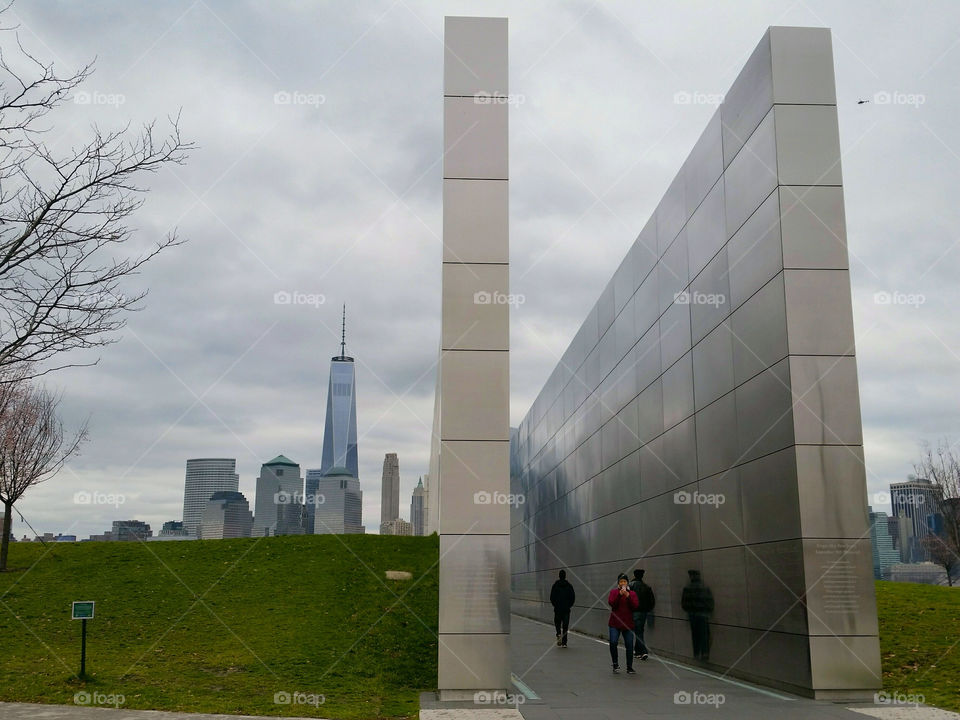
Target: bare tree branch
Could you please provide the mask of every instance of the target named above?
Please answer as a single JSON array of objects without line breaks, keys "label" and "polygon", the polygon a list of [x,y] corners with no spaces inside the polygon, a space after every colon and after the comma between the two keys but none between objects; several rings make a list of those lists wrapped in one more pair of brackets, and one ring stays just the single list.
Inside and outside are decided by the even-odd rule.
[{"label": "bare tree branch", "polygon": [[[183,164],[194,145],[181,139],[178,116],[168,118],[169,127],[161,136],[153,122],[134,132],[128,127],[106,133],[94,126],[88,142],[58,153],[43,143],[44,119],[52,110],[63,104],[92,73],[92,64],[64,77],[25,50],[12,28],[0,27],[0,369],[22,364],[34,368],[37,375],[81,363],[40,366],[61,353],[105,345],[115,341],[115,332],[124,326],[126,312],[137,310],[145,292],[128,295],[122,291],[122,280],[136,273],[159,253],[182,242],[174,232],[156,241],[153,247],[139,254],[124,253],[134,232],[128,221],[145,200],[144,178],[167,166]],[[11,47],[19,62],[8,62]]]}]

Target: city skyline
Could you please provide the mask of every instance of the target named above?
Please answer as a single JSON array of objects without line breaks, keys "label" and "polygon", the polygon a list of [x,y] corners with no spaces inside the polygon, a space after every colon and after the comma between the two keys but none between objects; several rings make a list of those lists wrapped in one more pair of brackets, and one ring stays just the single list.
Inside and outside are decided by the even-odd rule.
[{"label": "city skyline", "polygon": [[[371,531],[378,514],[378,467],[385,451],[404,456],[404,498],[427,467],[439,318],[434,264],[440,234],[437,147],[441,126],[430,104],[437,88],[419,82],[441,59],[439,5],[414,2],[411,11],[385,8],[382,23],[358,8],[324,22],[322,43],[302,29],[318,27],[319,12],[305,7],[267,15],[246,8],[175,5],[153,8],[124,28],[111,6],[49,13],[25,3],[14,7],[28,49],[68,70],[97,56],[97,70],[83,90],[122,97],[123,104],[69,104],[70,122],[58,123],[50,139],[68,143],[92,121],[110,127],[160,116],[183,106],[184,131],[202,147],[186,172],[158,174],[137,221],[146,242],[176,222],[188,242],[147,268],[130,289],[151,288],[143,307],[95,365],[50,375],[50,385],[62,389],[68,427],[91,415],[91,441],[57,478],[30,491],[17,507],[37,530],[84,536],[102,531],[117,517],[140,517],[155,526],[179,516],[183,461],[191,457],[235,456],[243,494],[252,498],[258,466],[281,450],[307,467],[317,467],[325,392],[316,377],[338,343],[341,301],[365,321],[350,332],[358,385],[359,472]],[[949,5],[933,4],[915,16],[871,15],[823,2],[792,6],[784,1],[760,8],[695,6],[650,11],[616,4],[545,16],[510,11],[516,75],[511,165],[519,169],[511,196],[515,234],[514,291],[524,297],[512,327],[512,425],[519,423],[581,319],[580,309],[595,301],[714,108],[710,96],[723,91],[766,24],[829,25],[837,39],[837,85],[868,490],[875,494],[910,473],[921,442],[949,435],[959,419],[941,389],[960,378],[956,333],[952,327],[955,205],[949,198],[960,137],[952,118],[957,98],[938,91],[954,73],[958,57],[946,23],[928,21],[957,12]],[[569,65],[581,48],[603,49],[596,61],[624,69],[596,84],[596,64]],[[410,113],[386,116],[354,91],[363,85]],[[125,504],[79,507],[72,496],[79,492],[125,495]],[[208,81],[171,74],[185,55],[207,68]],[[365,62],[374,53],[405,58],[384,73]],[[582,97],[569,88],[590,88],[588,113],[567,112]],[[275,94],[296,91],[315,104],[274,103]],[[907,159],[897,170],[874,160],[892,153]],[[372,137],[398,139],[383,153],[368,142]],[[223,125],[224,106],[248,121]],[[291,38],[271,55],[266,36]],[[721,38],[709,29],[723,20],[734,28]],[[919,224],[905,220],[904,203],[915,209]],[[560,298],[548,289],[556,279],[567,288]],[[679,53],[679,37],[700,51]],[[31,531],[15,516],[16,537]],[[198,38],[218,38],[217,53]],[[302,204],[303,187],[319,202]],[[880,52],[876,36],[892,38]],[[321,228],[301,240],[302,227]],[[232,272],[209,272],[227,262]]]}]

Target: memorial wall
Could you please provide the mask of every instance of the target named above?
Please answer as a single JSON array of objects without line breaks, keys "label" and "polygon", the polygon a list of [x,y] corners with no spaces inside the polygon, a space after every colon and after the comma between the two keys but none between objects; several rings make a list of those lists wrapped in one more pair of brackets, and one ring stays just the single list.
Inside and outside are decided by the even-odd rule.
[{"label": "memorial wall", "polygon": [[[881,685],[877,619],[873,585],[831,38],[829,29],[773,27],[766,32],[643,229],[592,308],[516,432],[511,448],[511,492],[525,496],[511,517],[512,611],[552,623],[549,590],[562,567],[578,593],[570,626],[593,635],[606,635],[606,595],[620,573],[642,567],[657,603],[645,637],[654,654],[675,657],[725,673],[820,698],[868,698]],[[704,629],[680,600],[692,571],[701,573],[697,596],[713,598]]]}]

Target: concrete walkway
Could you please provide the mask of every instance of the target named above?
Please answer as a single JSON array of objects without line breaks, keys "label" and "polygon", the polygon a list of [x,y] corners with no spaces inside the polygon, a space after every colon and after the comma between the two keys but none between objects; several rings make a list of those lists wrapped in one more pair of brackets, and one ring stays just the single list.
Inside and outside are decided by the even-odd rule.
[{"label": "concrete walkway", "polygon": [[931,708],[891,707],[880,705],[846,706],[816,701],[764,688],[652,656],[645,662],[635,661],[636,675],[626,675],[622,643],[620,647],[620,674],[612,674],[607,642],[572,632],[566,650],[555,646],[554,627],[515,615],[512,619],[512,664],[515,678],[540,699],[527,699],[518,706],[524,720],[622,720],[626,717],[681,717],[701,713],[705,717],[750,720],[864,720],[871,716],[885,720],[934,720],[960,718],[957,714]]}]

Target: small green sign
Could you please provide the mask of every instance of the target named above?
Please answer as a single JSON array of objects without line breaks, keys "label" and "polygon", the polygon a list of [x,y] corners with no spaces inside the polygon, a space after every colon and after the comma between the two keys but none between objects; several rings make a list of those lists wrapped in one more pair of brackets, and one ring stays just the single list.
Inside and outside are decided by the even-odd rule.
[{"label": "small green sign", "polygon": [[94,619],[94,601],[74,601],[72,604],[72,620],[79,620]]}]

